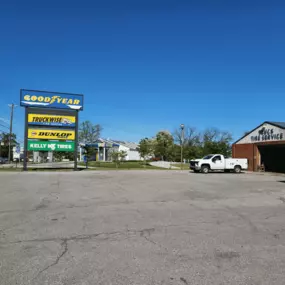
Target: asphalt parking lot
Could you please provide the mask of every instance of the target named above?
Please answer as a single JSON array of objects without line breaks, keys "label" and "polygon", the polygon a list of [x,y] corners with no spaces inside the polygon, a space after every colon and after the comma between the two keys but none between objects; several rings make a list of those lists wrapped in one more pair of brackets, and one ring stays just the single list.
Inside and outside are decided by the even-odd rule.
[{"label": "asphalt parking lot", "polygon": [[263,284],[284,284],[285,268],[285,177],[253,174],[190,174],[188,171],[120,171],[84,172],[0,173],[0,285],[23,284],[107,285],[149,284],[194,285],[248,284],[252,285]]}]

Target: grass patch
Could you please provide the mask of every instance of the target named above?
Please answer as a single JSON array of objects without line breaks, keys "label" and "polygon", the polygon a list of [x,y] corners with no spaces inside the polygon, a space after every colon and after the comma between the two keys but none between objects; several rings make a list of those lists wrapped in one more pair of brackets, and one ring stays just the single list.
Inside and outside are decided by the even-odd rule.
[{"label": "grass patch", "polygon": [[[146,164],[142,161],[124,161],[119,164],[118,168],[117,168],[115,163],[113,162],[106,162],[94,161],[90,161],[92,162],[88,162],[88,167],[94,167],[98,169],[114,170],[119,169],[126,169],[124,170],[131,169],[143,169],[141,170],[148,169],[162,169],[162,168],[157,167]],[[79,162],[81,163],[79,163],[80,166],[84,166],[87,164]]]},{"label": "grass patch", "polygon": [[[162,168],[153,166],[147,163],[146,165],[143,161],[125,161],[121,162],[118,168],[117,168],[115,163],[111,162],[102,162],[92,161],[88,163],[88,167],[91,167],[87,170],[132,170],[130,169],[139,170],[156,170],[165,169],[166,168]],[[73,168],[59,168],[45,167],[47,168],[39,167],[34,167],[32,165],[28,166],[28,171],[31,172],[57,171],[61,172],[62,171],[73,171]],[[22,167],[16,168],[12,168],[8,167],[10,168],[0,168],[0,171],[16,171],[21,172],[22,170],[23,172]],[[78,165],[78,169],[79,171],[86,170],[85,166],[87,165],[83,162],[79,162]]]},{"label": "grass patch", "polygon": [[[27,170],[29,172],[46,172],[44,171],[53,172],[59,172],[74,171],[74,169],[72,168],[48,168],[38,167],[40,168],[33,167],[35,168],[28,167]],[[23,172],[23,168],[21,167],[17,168],[7,167],[5,168],[0,168],[0,172]],[[84,170],[84,168],[78,168],[78,171]]]},{"label": "grass patch", "polygon": [[[189,165],[187,162],[186,164],[182,164],[182,170],[189,170]],[[177,164],[171,164],[171,166],[176,167],[180,169],[181,169],[181,164],[179,163],[175,163]]]},{"label": "grass patch", "polygon": [[18,167],[20,168],[8,167],[0,167],[0,172],[8,172],[15,171],[19,172],[22,171],[22,168]]},{"label": "grass patch", "polygon": [[[47,171],[51,172],[49,171],[59,172],[74,171],[74,169],[72,168],[50,168],[46,167],[48,168],[28,168],[27,172],[42,172]],[[77,171],[81,171],[85,169],[82,168],[78,168]]]}]

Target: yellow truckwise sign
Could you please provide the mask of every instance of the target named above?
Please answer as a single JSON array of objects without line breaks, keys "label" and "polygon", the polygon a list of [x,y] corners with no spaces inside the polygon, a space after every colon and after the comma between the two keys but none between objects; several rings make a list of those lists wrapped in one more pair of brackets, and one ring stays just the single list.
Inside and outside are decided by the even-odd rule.
[{"label": "yellow truckwise sign", "polygon": [[59,130],[43,129],[30,129],[29,127],[28,132],[28,138],[31,139],[42,139],[61,140],[74,140],[75,138],[75,131],[73,130],[63,130],[57,129]]},{"label": "yellow truckwise sign", "polygon": [[42,114],[28,114],[28,124],[31,125],[51,126],[70,127],[75,127],[76,120],[75,116],[52,115]]}]

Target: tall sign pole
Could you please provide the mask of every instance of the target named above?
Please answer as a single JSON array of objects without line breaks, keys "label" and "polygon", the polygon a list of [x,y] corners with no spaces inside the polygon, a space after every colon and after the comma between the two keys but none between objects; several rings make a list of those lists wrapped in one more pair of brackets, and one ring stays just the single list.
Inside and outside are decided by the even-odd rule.
[{"label": "tall sign pole", "polygon": [[182,124],[180,125],[181,131],[181,171],[183,168],[183,153],[184,137],[184,124]]},{"label": "tall sign pole", "polygon": [[27,171],[27,167],[28,153],[27,149],[28,141],[28,107],[25,107],[25,119],[24,136],[24,152],[23,169],[25,171]]},{"label": "tall sign pole", "polygon": [[11,150],[12,138],[12,134],[13,118],[14,109],[14,105],[13,103],[10,105],[8,106],[11,107],[10,120],[10,125],[9,140],[9,145],[8,160],[10,164],[11,162]]},{"label": "tall sign pole", "polygon": [[74,171],[77,171],[78,169],[78,124],[79,126],[78,117],[78,111],[76,111],[76,119],[75,136],[75,140],[74,147],[75,145],[74,152]]}]

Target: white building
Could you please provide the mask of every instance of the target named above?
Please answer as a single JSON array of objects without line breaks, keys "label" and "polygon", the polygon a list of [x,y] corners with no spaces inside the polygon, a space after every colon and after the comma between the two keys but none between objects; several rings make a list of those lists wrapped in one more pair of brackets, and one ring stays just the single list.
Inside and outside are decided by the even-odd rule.
[{"label": "white building", "polygon": [[[108,139],[104,139],[100,138],[97,142],[90,144],[86,144],[96,148],[98,151],[96,158],[94,156],[94,160],[99,161],[111,161],[111,157],[110,154],[113,150],[120,151],[124,151],[128,154],[125,158],[126,161],[133,160],[142,160],[138,150],[138,144],[131,142],[121,141]],[[80,150],[80,161],[83,161],[84,159],[82,148]],[[79,145],[83,146],[84,144],[80,143]]]},{"label": "white building", "polygon": [[127,155],[125,159],[126,160],[138,160],[136,161],[142,160],[142,159],[138,150],[138,144],[133,142],[119,141],[114,140],[113,142],[119,145],[118,150],[120,151],[124,151],[128,154]]}]

